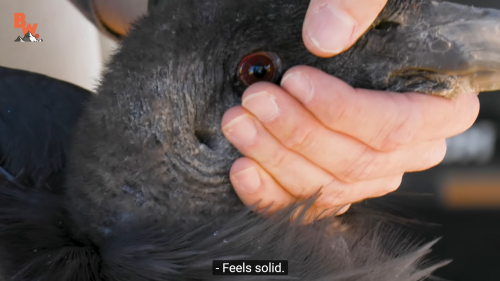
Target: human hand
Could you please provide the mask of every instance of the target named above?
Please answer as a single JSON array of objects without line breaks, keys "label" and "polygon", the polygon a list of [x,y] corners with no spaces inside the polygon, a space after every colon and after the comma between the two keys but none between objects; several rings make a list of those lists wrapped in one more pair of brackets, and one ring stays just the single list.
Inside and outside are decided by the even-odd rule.
[{"label": "human hand", "polygon": [[93,0],[93,5],[97,16],[104,25],[115,33],[124,36],[127,34],[131,27],[131,23],[135,21],[141,16],[147,14],[148,0]]},{"label": "human hand", "polygon": [[[223,132],[230,142],[245,156],[235,161],[230,172],[231,182],[242,201],[248,206],[259,202],[259,207],[270,207],[270,211],[275,211],[300,199],[312,196],[321,188],[321,194],[311,210],[315,214],[328,210],[325,214],[346,212],[351,204],[367,198],[382,196],[399,188],[404,172],[425,170],[441,162],[446,152],[445,138],[461,133],[472,125],[479,111],[479,103],[476,93],[464,94],[453,100],[413,93],[404,94],[357,89],[351,87],[338,79],[311,67],[300,66],[292,68],[285,74],[280,87],[269,83],[258,83],[251,86],[244,92],[242,106],[230,109],[222,119]],[[366,30],[375,19],[387,0],[312,0],[305,20],[303,34],[304,43],[313,54],[324,57],[331,56],[348,49]]]}]

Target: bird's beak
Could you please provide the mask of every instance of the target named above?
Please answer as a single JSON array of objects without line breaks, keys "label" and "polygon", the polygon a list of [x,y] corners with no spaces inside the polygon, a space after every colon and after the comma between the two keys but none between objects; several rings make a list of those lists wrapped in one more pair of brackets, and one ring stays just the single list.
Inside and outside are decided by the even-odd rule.
[{"label": "bird's beak", "polygon": [[399,46],[407,46],[407,52],[400,52],[407,55],[406,65],[410,67],[401,71],[411,72],[415,71],[426,72],[430,75],[452,77],[457,80],[454,87],[459,87],[461,92],[478,92],[500,90],[500,11],[493,9],[483,9],[446,2],[428,0],[423,2],[418,8],[421,13],[403,13],[395,16],[395,21],[401,23],[397,28],[399,33],[393,38],[397,41],[404,40],[404,45],[399,42]]}]

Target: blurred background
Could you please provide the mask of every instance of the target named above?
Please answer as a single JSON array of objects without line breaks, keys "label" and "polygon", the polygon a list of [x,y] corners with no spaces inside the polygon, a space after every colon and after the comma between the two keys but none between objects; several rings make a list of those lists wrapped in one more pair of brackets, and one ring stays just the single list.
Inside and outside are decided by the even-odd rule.
[{"label": "blurred background", "polygon": [[[433,249],[432,255],[438,259],[453,259],[452,263],[436,272],[437,276],[447,280],[462,281],[500,281],[500,92],[480,93],[481,108],[479,116],[473,127],[462,134],[447,140],[448,148],[447,154],[442,164],[427,171],[405,174],[402,185],[395,194],[379,199],[378,203],[398,211],[409,218],[438,224],[431,227],[427,226],[418,228],[428,239],[442,237]],[[500,0],[451,0],[456,3],[500,9]]]},{"label": "blurred background", "polygon": [[[87,89],[93,90],[102,68],[102,64],[116,46],[115,42],[103,34],[68,0],[17,0],[13,1],[0,1],[0,65],[2,66],[32,71],[45,74],[52,77],[70,82]],[[36,31],[44,41],[36,44],[29,44],[13,43],[18,36],[23,37],[22,30],[14,27],[14,13],[24,13],[26,22],[38,24]]]},{"label": "blurred background", "polygon": [[[435,247],[432,255],[437,259],[453,259],[452,263],[446,267],[437,271],[437,276],[450,280],[461,281],[500,281],[500,93],[484,93],[480,95],[481,105],[481,112],[475,125],[465,133],[448,140],[448,152],[442,164],[428,171],[405,175],[402,185],[398,191],[388,196],[370,201],[400,215],[421,221],[435,223],[435,225],[415,226],[425,239],[443,237]],[[115,42],[103,34],[67,0],[15,0],[17,1],[0,1],[0,65],[15,68],[37,72],[70,82],[90,90],[95,89],[103,64],[117,46]],[[43,43],[24,44],[14,43],[17,36],[23,36],[21,30],[13,28],[13,15],[17,12],[25,13],[27,23],[38,23],[36,32],[43,39]],[[500,8],[500,0],[455,0],[454,2],[484,7]]]}]

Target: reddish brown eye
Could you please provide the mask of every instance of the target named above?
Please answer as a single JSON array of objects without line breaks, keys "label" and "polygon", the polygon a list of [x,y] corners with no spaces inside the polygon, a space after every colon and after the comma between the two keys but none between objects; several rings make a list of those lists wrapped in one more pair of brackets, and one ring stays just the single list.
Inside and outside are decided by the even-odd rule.
[{"label": "reddish brown eye", "polygon": [[281,71],[281,62],[278,56],[271,52],[256,52],[258,53],[253,53],[245,57],[241,62],[238,69],[239,73],[239,77],[242,82],[247,86],[257,82],[263,81],[274,82],[276,81]]}]

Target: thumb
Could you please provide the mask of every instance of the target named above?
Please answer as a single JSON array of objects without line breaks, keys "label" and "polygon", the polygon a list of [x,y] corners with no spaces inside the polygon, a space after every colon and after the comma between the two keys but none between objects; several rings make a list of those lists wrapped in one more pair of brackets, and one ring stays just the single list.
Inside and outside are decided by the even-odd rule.
[{"label": "thumb", "polygon": [[303,30],[303,37],[304,43],[309,50],[314,54],[321,57],[329,57],[342,52],[350,48],[375,20],[387,2],[387,0],[311,0],[304,23]]}]

